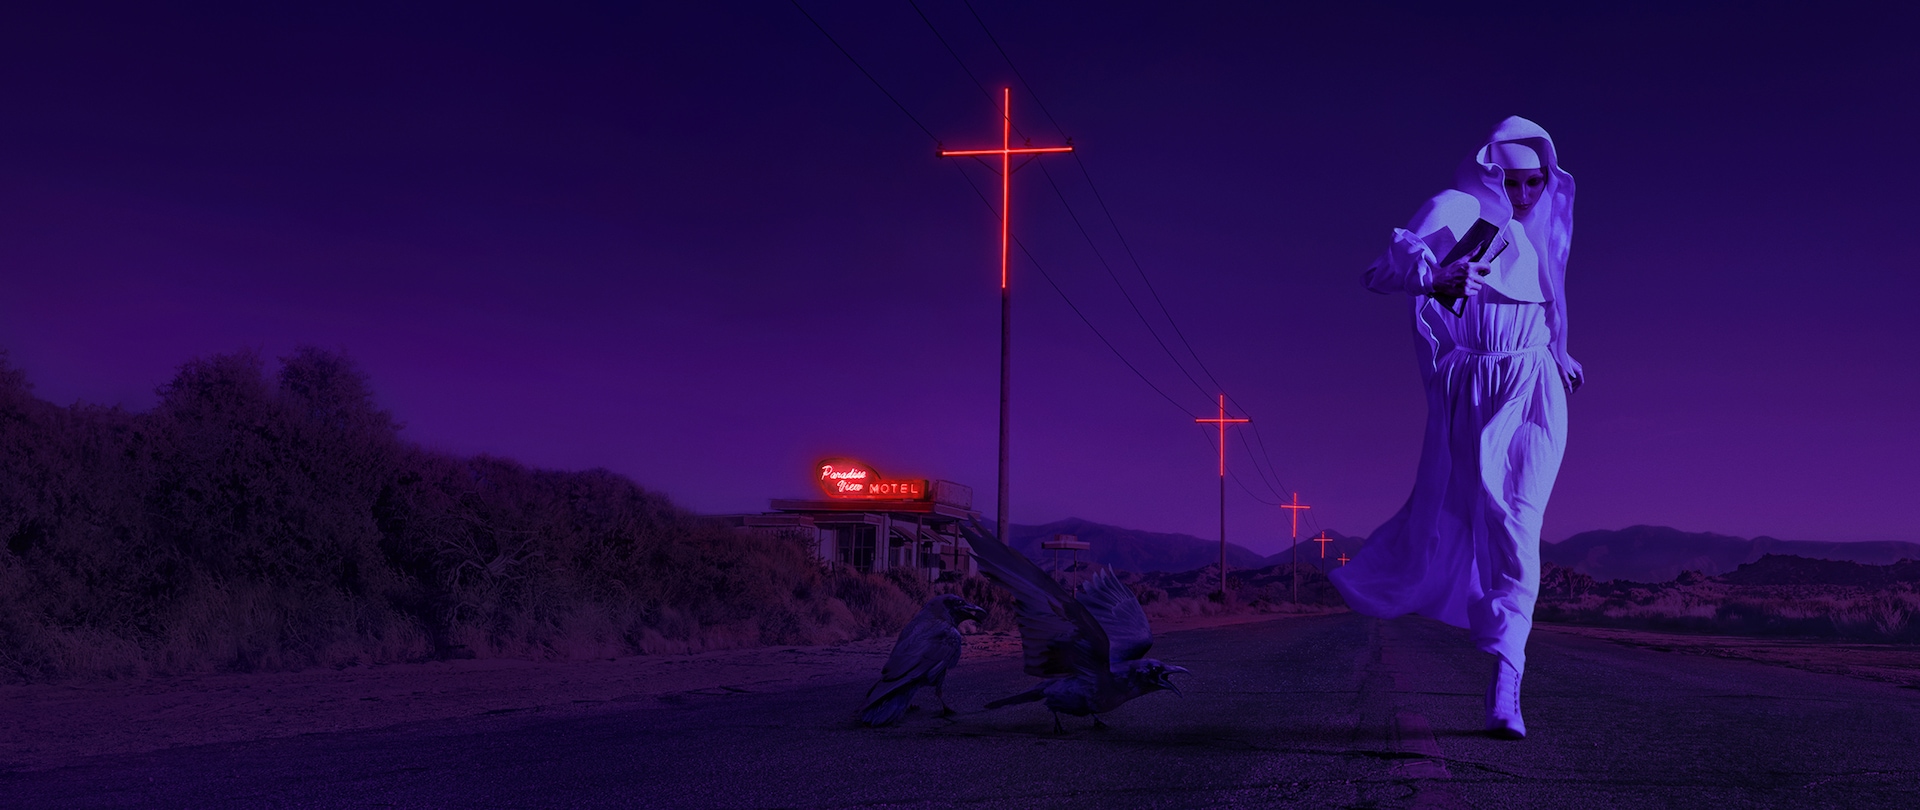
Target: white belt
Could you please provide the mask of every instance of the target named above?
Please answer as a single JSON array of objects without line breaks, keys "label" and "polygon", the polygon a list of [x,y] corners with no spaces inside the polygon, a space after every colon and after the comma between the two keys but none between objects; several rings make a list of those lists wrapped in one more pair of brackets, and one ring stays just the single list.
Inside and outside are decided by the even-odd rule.
[{"label": "white belt", "polygon": [[1544,351],[1549,348],[1548,344],[1542,344],[1516,349],[1506,350],[1479,349],[1456,345],[1452,351],[1476,356],[1497,357],[1509,357],[1539,351]]}]

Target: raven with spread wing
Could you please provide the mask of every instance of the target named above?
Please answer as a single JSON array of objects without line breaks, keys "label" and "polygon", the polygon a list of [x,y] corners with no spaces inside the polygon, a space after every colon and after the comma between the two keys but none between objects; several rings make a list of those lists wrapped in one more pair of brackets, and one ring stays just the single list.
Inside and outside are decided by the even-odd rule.
[{"label": "raven with spread wing", "polygon": [[[983,621],[987,611],[957,595],[946,594],[933,597],[901,631],[880,679],[868,692],[869,703],[861,709],[860,721],[873,726],[887,725],[898,721],[905,715],[917,690],[922,686],[931,685],[941,703],[943,716],[953,712],[945,703],[943,687],[946,674],[959,661],[963,638],[956,625],[965,620]],[[876,698],[872,694],[884,686],[885,690]]]},{"label": "raven with spread wing", "polygon": [[1058,715],[1092,716],[1096,726],[1104,726],[1099,717],[1132,699],[1164,689],[1180,694],[1169,675],[1190,670],[1145,657],[1152,644],[1150,625],[1134,594],[1107,568],[1082,585],[1077,596],[1066,591],[1051,576],[977,525],[964,531],[984,574],[1013,593],[1028,674],[1048,679],[1028,691],[985,704],[988,709],[1040,700],[1055,716],[1055,732],[1066,731]]}]

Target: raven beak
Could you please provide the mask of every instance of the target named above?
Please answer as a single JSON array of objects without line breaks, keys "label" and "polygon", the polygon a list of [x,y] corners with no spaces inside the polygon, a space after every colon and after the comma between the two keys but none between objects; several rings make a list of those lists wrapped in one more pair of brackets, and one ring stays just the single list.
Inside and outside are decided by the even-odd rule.
[{"label": "raven beak", "polygon": [[972,604],[968,604],[961,607],[959,611],[965,618],[979,623],[983,623],[989,613],[983,608]]}]

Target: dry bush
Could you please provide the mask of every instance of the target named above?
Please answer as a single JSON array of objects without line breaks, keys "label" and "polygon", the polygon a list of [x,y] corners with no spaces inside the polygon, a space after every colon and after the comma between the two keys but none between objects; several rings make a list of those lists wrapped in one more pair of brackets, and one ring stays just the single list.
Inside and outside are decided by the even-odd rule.
[{"label": "dry bush", "polygon": [[0,678],[35,680],[208,671],[247,671],[450,657],[580,658],[636,652],[685,652],[752,645],[830,643],[896,632],[932,591],[917,579],[827,572],[794,542],[730,531],[602,469],[573,473],[530,469],[506,459],[453,457],[407,445],[389,415],[374,406],[365,378],[338,355],[304,348],[283,359],[275,377],[249,352],[187,362],[149,413],[45,404],[0,355],[0,666]]},{"label": "dry bush", "polygon": [[957,593],[971,603],[986,609],[988,615],[984,621],[977,623],[982,632],[1013,632],[1018,631],[1016,605],[1011,593],[980,576],[971,576],[952,582],[943,582],[938,585],[941,592]]},{"label": "dry bush", "polygon": [[1206,615],[1217,615],[1235,611],[1234,606],[1226,605],[1205,597],[1184,596],[1157,600],[1150,604],[1143,605],[1143,611],[1150,617],[1176,617]]},{"label": "dry bush", "polygon": [[1920,626],[1913,620],[1920,611],[1920,594],[1915,594],[1913,582],[1876,590],[1836,585],[1756,585],[1736,586],[1697,575],[1663,585],[1614,582],[1593,585],[1580,595],[1570,598],[1545,595],[1536,607],[1535,620],[1727,634],[1846,638],[1885,643],[1920,642]]}]

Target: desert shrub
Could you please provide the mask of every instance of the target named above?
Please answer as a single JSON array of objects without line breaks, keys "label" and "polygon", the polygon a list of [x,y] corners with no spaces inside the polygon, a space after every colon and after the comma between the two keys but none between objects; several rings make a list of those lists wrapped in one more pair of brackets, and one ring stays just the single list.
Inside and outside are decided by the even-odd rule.
[{"label": "desert shrub", "polygon": [[908,599],[917,605],[925,603],[935,591],[933,583],[928,581],[921,570],[909,568],[889,568],[884,574],[885,578]]},{"label": "desert shrub", "polygon": [[0,664],[0,676],[32,680],[218,670],[244,671],[448,657],[505,656],[560,658],[642,652],[685,652],[745,645],[827,643],[895,632],[931,591],[923,581],[827,571],[792,540],[736,531],[705,520],[609,471],[539,471],[506,459],[439,454],[403,442],[393,419],[374,405],[367,379],[340,355],[302,347],[269,376],[264,361],[248,352],[190,361],[160,392],[160,403],[148,413],[42,403],[0,353]]},{"label": "desert shrub", "polygon": [[1900,591],[1884,591],[1855,598],[1836,606],[1832,614],[1836,629],[1841,635],[1873,641],[1906,641],[1916,613],[1920,613],[1920,597]]},{"label": "desert shrub", "polygon": [[1144,583],[1130,583],[1129,587],[1134,593],[1136,599],[1144,606],[1151,605],[1166,600],[1169,592],[1161,588],[1151,586]]},{"label": "desert shrub", "polygon": [[840,600],[860,622],[865,635],[887,635],[895,632],[922,607],[904,594],[882,575],[837,570],[832,578],[830,586],[834,597]]},{"label": "desert shrub", "polygon": [[1231,607],[1204,596],[1184,596],[1160,600],[1148,605],[1143,605],[1143,611],[1150,617],[1175,617],[1205,615],[1216,615],[1233,611]]},{"label": "desert shrub", "polygon": [[953,582],[941,583],[940,587],[961,596],[971,603],[986,609],[988,615],[984,621],[978,623],[981,630],[991,632],[1012,632],[1017,630],[1017,615],[1015,603],[1011,593],[982,577],[972,576]]}]

